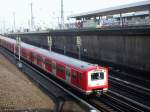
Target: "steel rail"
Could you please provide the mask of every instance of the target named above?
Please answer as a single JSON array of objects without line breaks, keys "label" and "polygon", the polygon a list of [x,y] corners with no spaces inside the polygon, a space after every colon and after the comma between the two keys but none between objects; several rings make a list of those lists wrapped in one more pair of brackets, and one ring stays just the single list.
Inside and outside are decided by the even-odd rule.
[{"label": "steel rail", "polygon": [[114,80],[122,82],[128,85],[130,85],[137,88],[141,90],[148,91],[146,92],[150,93],[150,89],[147,88],[133,83],[128,81],[123,80],[119,78],[111,76],[108,77]]},{"label": "steel rail", "polygon": [[112,91],[110,90],[108,90],[108,92],[119,97],[124,99],[129,102],[137,105],[150,111],[150,107],[143,104],[135,101],[120,94]]}]

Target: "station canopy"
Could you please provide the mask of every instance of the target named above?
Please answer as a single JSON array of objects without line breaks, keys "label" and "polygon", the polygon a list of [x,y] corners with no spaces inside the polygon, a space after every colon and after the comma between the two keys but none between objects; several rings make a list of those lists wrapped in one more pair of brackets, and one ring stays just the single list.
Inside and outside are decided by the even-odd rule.
[{"label": "station canopy", "polygon": [[71,15],[67,18],[77,18],[75,19],[83,18],[94,17],[103,16],[112,15],[124,13],[134,12],[138,11],[142,11],[149,10],[150,12],[150,0],[148,0],[146,1],[139,2],[123,5],[114,7],[103,9],[98,10],[94,11],[86,12],[78,14],[72,15]]}]

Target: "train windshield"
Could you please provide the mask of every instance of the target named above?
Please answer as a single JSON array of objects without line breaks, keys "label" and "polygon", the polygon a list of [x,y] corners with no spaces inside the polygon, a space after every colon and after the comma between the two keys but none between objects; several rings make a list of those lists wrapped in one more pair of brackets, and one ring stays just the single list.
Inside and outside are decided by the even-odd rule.
[{"label": "train windshield", "polygon": [[91,74],[91,78],[92,82],[94,80],[100,80],[104,79],[104,72],[98,72],[97,73],[93,73]]}]

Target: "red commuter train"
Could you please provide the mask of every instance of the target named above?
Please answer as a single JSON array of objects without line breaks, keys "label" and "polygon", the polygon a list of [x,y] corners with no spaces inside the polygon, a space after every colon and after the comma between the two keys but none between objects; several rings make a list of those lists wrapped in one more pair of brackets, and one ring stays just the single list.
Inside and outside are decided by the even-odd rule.
[{"label": "red commuter train", "polygon": [[[71,87],[79,91],[84,94],[89,95],[95,93],[97,94],[105,92],[108,90],[108,69],[100,66],[89,63],[76,59],[60,54],[40,48],[21,42],[21,46],[20,50],[21,54],[21,58],[25,59],[26,60],[39,67],[45,71],[56,77],[57,77],[58,80],[62,80],[63,82],[67,84]],[[18,48],[16,42],[16,40],[9,38],[1,36],[0,37],[0,45],[5,48],[7,49],[11,52],[17,55],[18,55]]]}]

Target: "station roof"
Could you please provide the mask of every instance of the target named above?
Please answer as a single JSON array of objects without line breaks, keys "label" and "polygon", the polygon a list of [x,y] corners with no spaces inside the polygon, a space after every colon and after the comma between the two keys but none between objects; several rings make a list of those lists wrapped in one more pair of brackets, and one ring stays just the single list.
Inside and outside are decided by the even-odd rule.
[{"label": "station roof", "polygon": [[139,2],[123,5],[114,7],[102,9],[94,11],[86,12],[78,14],[68,16],[70,17],[68,18],[76,18],[89,17],[100,16],[113,15],[115,14],[126,13],[140,11],[150,10],[150,0],[146,0],[146,1]]}]

